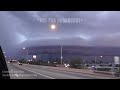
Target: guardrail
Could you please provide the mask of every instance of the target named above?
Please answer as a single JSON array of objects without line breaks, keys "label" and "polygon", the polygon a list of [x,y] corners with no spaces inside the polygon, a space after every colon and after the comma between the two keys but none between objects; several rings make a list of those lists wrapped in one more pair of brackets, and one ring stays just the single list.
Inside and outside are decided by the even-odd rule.
[{"label": "guardrail", "polygon": [[91,70],[95,73],[98,73],[110,75],[117,76],[115,77],[120,77],[120,67],[96,67],[93,69]]}]

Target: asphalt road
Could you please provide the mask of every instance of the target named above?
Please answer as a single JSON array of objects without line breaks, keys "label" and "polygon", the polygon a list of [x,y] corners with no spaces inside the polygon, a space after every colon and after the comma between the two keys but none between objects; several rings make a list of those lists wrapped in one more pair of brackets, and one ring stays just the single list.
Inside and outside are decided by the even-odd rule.
[{"label": "asphalt road", "polygon": [[73,72],[69,72],[61,70],[49,69],[48,67],[44,66],[33,65],[29,65],[25,64],[21,65],[9,63],[8,64],[7,63],[11,79],[111,79],[110,77],[98,76],[86,74]]}]

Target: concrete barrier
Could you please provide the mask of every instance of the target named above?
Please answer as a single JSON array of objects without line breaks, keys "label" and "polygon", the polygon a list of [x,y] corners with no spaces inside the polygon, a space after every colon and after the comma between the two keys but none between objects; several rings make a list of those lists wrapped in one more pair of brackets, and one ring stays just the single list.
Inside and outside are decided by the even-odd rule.
[{"label": "concrete barrier", "polygon": [[98,73],[102,74],[111,75],[113,74],[113,72],[101,71],[93,71],[94,73]]}]

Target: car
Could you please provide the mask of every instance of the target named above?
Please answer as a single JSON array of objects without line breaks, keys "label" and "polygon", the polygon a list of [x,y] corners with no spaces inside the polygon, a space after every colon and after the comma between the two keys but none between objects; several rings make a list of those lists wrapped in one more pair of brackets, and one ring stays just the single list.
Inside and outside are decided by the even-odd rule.
[{"label": "car", "polygon": [[18,62],[19,65],[21,65],[23,64]]},{"label": "car", "polygon": [[19,65],[22,65],[22,63],[19,63]]}]

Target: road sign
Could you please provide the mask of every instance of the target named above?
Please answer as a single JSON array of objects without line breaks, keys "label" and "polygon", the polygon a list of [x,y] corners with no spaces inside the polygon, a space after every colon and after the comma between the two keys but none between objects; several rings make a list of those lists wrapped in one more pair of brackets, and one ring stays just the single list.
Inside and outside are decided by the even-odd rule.
[{"label": "road sign", "polygon": [[115,56],[114,59],[114,63],[116,64],[120,64],[120,60],[118,56]]}]

